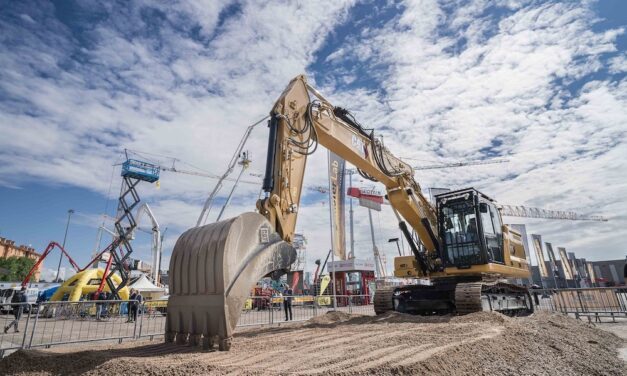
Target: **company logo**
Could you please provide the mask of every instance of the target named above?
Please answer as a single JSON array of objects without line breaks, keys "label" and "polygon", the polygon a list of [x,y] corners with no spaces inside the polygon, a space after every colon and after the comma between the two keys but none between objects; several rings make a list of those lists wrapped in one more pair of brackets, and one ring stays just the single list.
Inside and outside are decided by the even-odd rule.
[{"label": "company logo", "polygon": [[362,157],[367,158],[368,155],[366,146],[361,138],[356,135],[352,135],[351,138],[351,143],[354,149],[358,151]]}]

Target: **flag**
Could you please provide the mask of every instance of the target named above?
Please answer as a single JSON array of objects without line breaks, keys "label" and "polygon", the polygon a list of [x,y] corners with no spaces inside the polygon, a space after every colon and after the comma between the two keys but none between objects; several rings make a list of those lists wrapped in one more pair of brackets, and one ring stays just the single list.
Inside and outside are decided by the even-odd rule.
[{"label": "flag", "polygon": [[566,279],[574,279],[574,274],[568,259],[565,248],[563,247],[558,247],[558,253],[559,253],[563,271]]},{"label": "flag", "polygon": [[532,239],[535,251],[539,269],[542,278],[548,278],[548,272],[546,268],[546,265],[543,252],[542,250],[541,235],[532,234]]},{"label": "flag", "polygon": [[342,260],[346,260],[345,223],[345,195],[344,182],[345,160],[329,150],[328,156],[329,188],[329,196],[331,216],[332,242],[332,248],[335,256]]}]

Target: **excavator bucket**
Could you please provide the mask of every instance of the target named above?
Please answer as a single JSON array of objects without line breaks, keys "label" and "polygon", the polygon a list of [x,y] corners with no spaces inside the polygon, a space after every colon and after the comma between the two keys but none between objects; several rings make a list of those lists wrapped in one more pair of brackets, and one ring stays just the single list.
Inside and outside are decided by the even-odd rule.
[{"label": "excavator bucket", "polygon": [[171,257],[169,271],[169,282],[170,290],[165,341],[194,346],[202,344],[203,348],[211,349],[217,341],[220,351],[229,351],[232,335],[246,300],[249,296],[251,289],[259,279],[269,275],[275,278],[287,272],[296,258],[296,250],[275,232],[265,217],[257,213],[245,213],[234,218],[188,230],[178,239]]}]

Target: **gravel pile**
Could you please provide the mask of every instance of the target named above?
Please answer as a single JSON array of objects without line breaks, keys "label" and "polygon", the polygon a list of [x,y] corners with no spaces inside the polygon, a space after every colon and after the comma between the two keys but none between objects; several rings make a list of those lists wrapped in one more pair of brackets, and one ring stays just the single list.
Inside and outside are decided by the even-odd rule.
[{"label": "gravel pile", "polygon": [[84,344],[80,347],[18,352],[0,361],[0,375],[53,375],[64,374],[109,375],[115,374],[138,375],[236,374],[251,375],[321,374],[346,375],[415,375],[627,375],[627,365],[617,357],[617,348],[625,345],[622,340],[589,324],[561,315],[540,312],[525,318],[510,318],[494,313],[480,313],[457,317],[421,317],[393,313],[377,317],[352,315],[336,312],[315,318],[305,323],[286,327],[243,330],[237,333],[230,352],[203,352],[198,349],[154,342],[128,343],[120,345],[98,346]]}]

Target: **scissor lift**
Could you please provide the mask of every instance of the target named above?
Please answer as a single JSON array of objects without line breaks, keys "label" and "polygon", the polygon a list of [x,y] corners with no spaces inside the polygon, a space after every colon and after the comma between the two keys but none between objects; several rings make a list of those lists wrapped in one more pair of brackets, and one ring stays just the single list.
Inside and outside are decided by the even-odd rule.
[{"label": "scissor lift", "polygon": [[[156,165],[134,159],[128,159],[123,163],[121,175],[123,178],[122,187],[119,199],[118,208],[118,215],[114,225],[118,235],[107,248],[113,261],[110,269],[105,278],[110,290],[116,299],[119,298],[119,291],[127,285],[130,279],[130,272],[126,266],[126,262],[131,254],[133,250],[130,242],[133,232],[137,226],[136,221],[132,214],[132,210],[139,204],[140,200],[139,196],[135,188],[140,181],[144,181],[153,183],[159,180],[160,167]],[[121,283],[116,286],[111,278],[117,271],[121,277]]]}]

